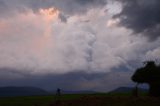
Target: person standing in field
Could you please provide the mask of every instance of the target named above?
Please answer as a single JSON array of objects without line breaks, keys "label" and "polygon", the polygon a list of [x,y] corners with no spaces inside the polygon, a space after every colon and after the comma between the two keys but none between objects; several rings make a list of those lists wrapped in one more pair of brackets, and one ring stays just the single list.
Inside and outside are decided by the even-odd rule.
[{"label": "person standing in field", "polygon": [[57,88],[55,98],[55,102],[57,105],[61,103],[61,89],[59,88]]},{"label": "person standing in field", "polygon": [[61,96],[61,89],[59,87],[56,92],[56,96]]}]

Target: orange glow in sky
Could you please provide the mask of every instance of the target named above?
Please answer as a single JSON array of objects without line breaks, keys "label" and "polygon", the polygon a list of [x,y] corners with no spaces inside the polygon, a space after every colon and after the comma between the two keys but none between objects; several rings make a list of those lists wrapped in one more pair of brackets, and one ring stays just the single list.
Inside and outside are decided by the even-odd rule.
[{"label": "orange glow in sky", "polygon": [[116,25],[119,21],[119,19],[111,19],[107,21],[107,27],[112,27]]},{"label": "orange glow in sky", "polygon": [[47,21],[51,21],[58,17],[59,13],[59,10],[55,8],[51,7],[53,8],[44,9],[40,9],[39,11],[41,15],[43,15],[45,20]]},{"label": "orange glow in sky", "polygon": [[37,50],[35,50],[41,52],[41,53],[40,57],[43,53],[44,51],[45,53],[45,49],[50,45],[50,40],[52,37],[51,38],[52,34],[52,28],[53,30],[52,25],[58,18],[59,14],[59,10],[53,7],[52,8],[42,9],[39,10],[40,15],[44,26],[44,31],[41,37],[37,39],[37,40],[36,44],[35,42]]},{"label": "orange glow in sky", "polygon": [[59,10],[55,8],[51,7],[53,8],[44,9],[40,9],[39,11],[44,21],[46,28],[44,34],[44,36],[47,36],[45,37],[50,36],[52,29],[52,27],[51,26],[53,21],[56,20],[59,14]]}]

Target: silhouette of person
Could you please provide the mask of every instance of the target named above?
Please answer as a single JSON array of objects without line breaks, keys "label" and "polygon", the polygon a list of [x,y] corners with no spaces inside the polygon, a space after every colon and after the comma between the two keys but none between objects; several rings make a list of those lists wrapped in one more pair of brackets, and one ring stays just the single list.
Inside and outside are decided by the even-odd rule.
[{"label": "silhouette of person", "polygon": [[56,105],[59,105],[61,102],[61,89],[59,88],[57,88],[55,97],[55,101]]},{"label": "silhouette of person", "polygon": [[56,92],[56,95],[59,96],[61,95],[61,89],[59,87]]}]

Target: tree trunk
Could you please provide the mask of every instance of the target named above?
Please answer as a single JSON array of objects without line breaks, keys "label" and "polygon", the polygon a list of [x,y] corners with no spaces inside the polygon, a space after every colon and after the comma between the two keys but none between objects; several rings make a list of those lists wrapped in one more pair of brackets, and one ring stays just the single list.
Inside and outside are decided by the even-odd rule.
[{"label": "tree trunk", "polygon": [[160,84],[149,84],[149,96],[160,97]]}]

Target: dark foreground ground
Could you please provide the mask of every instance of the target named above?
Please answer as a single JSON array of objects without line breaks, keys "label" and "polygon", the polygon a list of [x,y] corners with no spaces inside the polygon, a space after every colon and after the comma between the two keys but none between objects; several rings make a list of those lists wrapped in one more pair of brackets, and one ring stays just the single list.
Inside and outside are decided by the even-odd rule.
[{"label": "dark foreground ground", "polygon": [[72,100],[65,100],[58,103],[54,102],[55,103],[48,105],[51,106],[160,106],[160,99],[156,98],[144,97],[137,97],[139,98],[130,97],[114,96],[102,97],[96,96],[98,97],[94,96],[96,97],[89,96],[91,97],[83,97],[78,99]]},{"label": "dark foreground ground", "polygon": [[160,106],[160,98],[156,98],[144,96],[141,96],[137,98],[129,96],[130,95],[123,95],[115,94],[117,95],[99,94],[86,95],[78,94],[73,94],[71,95],[64,95],[62,96],[60,101],[56,102],[54,96],[41,96],[23,97],[14,97],[0,98],[0,106]]}]

